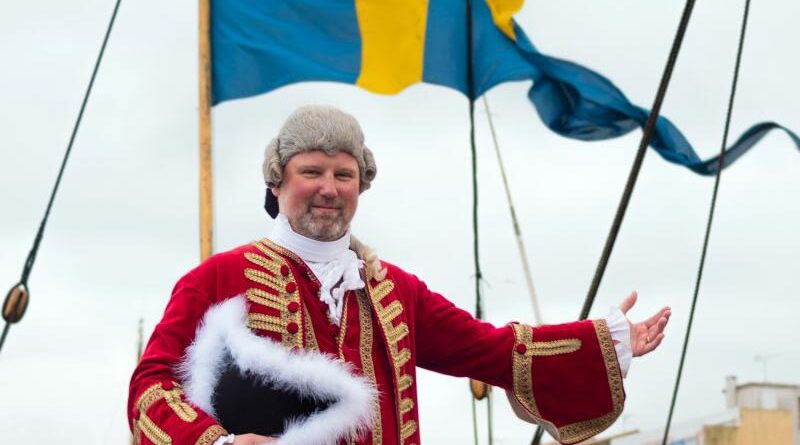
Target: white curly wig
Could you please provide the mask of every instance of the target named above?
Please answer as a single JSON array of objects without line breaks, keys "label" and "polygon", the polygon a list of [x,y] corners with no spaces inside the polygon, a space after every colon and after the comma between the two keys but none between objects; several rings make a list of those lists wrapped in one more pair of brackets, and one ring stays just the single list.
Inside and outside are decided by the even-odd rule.
[{"label": "white curly wig", "polygon": [[368,189],[377,172],[375,161],[372,152],[364,144],[364,138],[361,128],[354,117],[332,106],[310,105],[299,108],[290,115],[275,138],[267,145],[262,169],[266,184],[271,187],[280,185],[283,178],[283,169],[290,158],[296,154],[314,150],[321,150],[330,155],[340,152],[350,153],[358,162],[360,175],[360,192]]}]

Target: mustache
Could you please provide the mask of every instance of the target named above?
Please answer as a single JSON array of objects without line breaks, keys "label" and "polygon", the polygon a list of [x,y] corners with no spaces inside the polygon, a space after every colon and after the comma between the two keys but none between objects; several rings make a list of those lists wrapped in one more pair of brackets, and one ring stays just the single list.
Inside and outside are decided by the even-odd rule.
[{"label": "mustache", "polygon": [[343,209],[343,203],[341,199],[334,198],[328,199],[322,198],[314,199],[309,202],[308,206],[309,210],[312,207],[327,207],[339,209]]}]

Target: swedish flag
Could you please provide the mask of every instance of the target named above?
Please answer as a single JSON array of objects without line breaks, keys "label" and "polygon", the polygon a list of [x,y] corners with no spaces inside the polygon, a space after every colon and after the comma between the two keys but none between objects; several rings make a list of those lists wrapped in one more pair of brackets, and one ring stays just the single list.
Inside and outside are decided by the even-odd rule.
[{"label": "swedish flag", "polygon": [[[335,81],[353,84],[375,93],[394,94],[415,83],[422,82],[454,88],[473,100],[499,83],[517,80],[534,80],[528,95],[546,126],[563,136],[585,140],[600,140],[619,136],[645,124],[648,111],[631,103],[617,87],[603,76],[582,66],[539,53],[512,17],[522,6],[524,0],[213,0],[211,20],[213,103],[260,94],[288,84],[304,81]],[[682,133],[666,117],[659,117],[651,146],[664,158],[701,174],[714,174],[717,169],[717,158],[701,160]],[[752,126],[728,150],[724,164],[729,165],[753,146],[769,131],[776,128],[786,131],[800,150],[800,137],[777,123],[767,122]]]}]

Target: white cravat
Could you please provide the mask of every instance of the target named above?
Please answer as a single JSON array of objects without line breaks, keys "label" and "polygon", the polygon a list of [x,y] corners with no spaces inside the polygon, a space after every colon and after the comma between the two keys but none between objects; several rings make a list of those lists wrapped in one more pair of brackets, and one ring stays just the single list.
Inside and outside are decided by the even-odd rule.
[{"label": "white cravat", "polygon": [[363,263],[349,247],[350,243],[350,234],[349,230],[338,240],[327,242],[310,239],[293,231],[285,215],[279,214],[275,220],[275,224],[269,237],[271,241],[293,252],[306,263],[320,282],[321,287],[319,297],[328,307],[330,319],[336,324],[340,324],[343,307],[343,298],[346,291],[364,288],[365,284],[361,279],[359,268],[363,267]]}]

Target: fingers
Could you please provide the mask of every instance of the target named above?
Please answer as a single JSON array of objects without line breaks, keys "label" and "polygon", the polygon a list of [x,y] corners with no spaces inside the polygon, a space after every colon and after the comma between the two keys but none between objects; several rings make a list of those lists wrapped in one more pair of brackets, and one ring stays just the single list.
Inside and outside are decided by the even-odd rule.
[{"label": "fingers", "polygon": [[660,345],[662,341],[665,336],[662,332],[655,337],[650,339],[652,340],[646,344],[643,349],[641,355],[647,354],[652,351]]},{"label": "fingers", "polygon": [[654,325],[648,328],[647,327],[643,327],[644,335],[640,334],[639,333],[640,345],[634,353],[634,356],[642,356],[656,349],[661,343],[665,335],[663,332],[668,322],[669,312],[667,312],[665,316],[661,317]]},{"label": "fingers", "polygon": [[656,324],[661,318],[665,317],[669,318],[671,314],[671,307],[664,307],[655,314],[643,322],[648,328],[651,326]]},{"label": "fingers", "polygon": [[665,314],[657,320],[657,321],[652,327],[648,327],[648,331],[650,332],[652,337],[663,332],[669,320],[671,312],[665,312]]},{"label": "fingers", "polygon": [[619,306],[620,310],[625,314],[635,305],[638,295],[636,291],[633,291]]}]

